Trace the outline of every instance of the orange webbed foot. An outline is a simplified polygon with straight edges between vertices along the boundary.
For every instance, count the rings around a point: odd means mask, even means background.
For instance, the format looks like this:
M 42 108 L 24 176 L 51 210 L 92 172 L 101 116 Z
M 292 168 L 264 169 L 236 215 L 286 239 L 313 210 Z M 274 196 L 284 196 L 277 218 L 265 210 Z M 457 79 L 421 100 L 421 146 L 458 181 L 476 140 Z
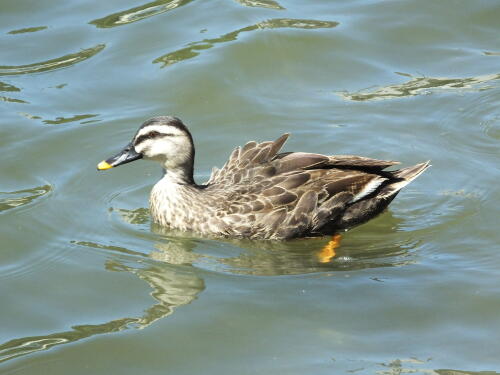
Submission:
M 320 263 L 327 263 L 331 261 L 336 255 L 336 251 L 335 250 L 340 246 L 341 238 L 342 238 L 340 234 L 335 234 L 332 238 L 316 255 Z

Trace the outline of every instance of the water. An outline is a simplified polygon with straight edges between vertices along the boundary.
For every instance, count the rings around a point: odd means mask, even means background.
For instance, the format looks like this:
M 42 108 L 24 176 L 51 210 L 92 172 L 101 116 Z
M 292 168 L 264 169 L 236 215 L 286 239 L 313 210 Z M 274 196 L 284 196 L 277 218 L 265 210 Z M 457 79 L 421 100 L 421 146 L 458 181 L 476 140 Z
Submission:
M 195 0 L 43 1 L 16 0 L 0 4 L 0 80 L 1 131 L 0 194 L 0 373 L 5 374 L 237 374 L 468 374 L 500 372 L 498 337 L 500 333 L 500 264 L 498 227 L 500 110 L 500 5 L 495 1 L 393 1 Z M 408 165 L 431 159 L 434 166 L 406 188 L 380 217 L 343 235 L 336 257 L 323 263 L 316 254 L 328 239 L 298 240 L 287 243 L 216 241 L 165 232 L 151 224 L 147 210 L 148 191 L 161 174 L 156 165 L 141 161 L 100 174 L 95 169 L 96 163 L 118 151 L 146 118 L 162 114 L 178 115 L 191 127 L 197 147 L 196 178 L 202 183 L 214 165 L 221 166 L 233 148 L 251 139 L 269 140 L 289 131 L 293 134 L 285 149 L 397 159 Z

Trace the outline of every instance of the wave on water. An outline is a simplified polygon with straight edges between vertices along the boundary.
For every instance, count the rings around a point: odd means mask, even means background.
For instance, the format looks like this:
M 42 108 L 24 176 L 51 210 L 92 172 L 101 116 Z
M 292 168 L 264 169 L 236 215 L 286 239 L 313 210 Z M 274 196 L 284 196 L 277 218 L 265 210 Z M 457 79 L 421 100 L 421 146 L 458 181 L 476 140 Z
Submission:
M 83 124 L 100 121 L 101 120 L 97 120 L 83 121 L 81 120 L 85 120 L 93 118 L 98 116 L 98 114 L 83 114 L 79 115 L 75 115 L 70 117 L 57 117 L 56 119 L 52 120 L 43 120 L 43 123 L 51 125 L 56 125 L 68 123 L 70 122 L 81 121 L 80 123 Z
M 135 266 L 128 265 L 118 259 L 108 260 L 105 266 L 107 271 L 122 272 L 130 272 L 146 282 L 152 289 L 150 294 L 156 302 L 144 310 L 143 316 L 121 318 L 98 324 L 88 324 L 76 325 L 65 331 L 36 336 L 28 336 L 10 340 L 0 345 L 0 363 L 22 356 L 50 349 L 55 346 L 71 343 L 96 335 L 112 333 L 130 329 L 143 329 L 157 321 L 172 314 L 177 307 L 191 303 L 205 288 L 204 281 L 192 272 L 165 264 L 142 264 Z M 96 247 L 97 244 L 78 242 L 73 243 L 82 246 Z M 97 247 L 102 248 L 102 244 Z
M 39 26 L 37 27 L 31 27 L 13 30 L 8 32 L 7 34 L 11 34 L 16 35 L 14 34 L 30 33 L 39 31 L 44 30 L 48 28 L 47 26 Z
M 196 42 L 189 43 L 187 47 L 168 53 L 153 60 L 153 63 L 162 63 L 161 68 L 163 68 L 188 59 L 198 56 L 202 50 L 211 49 L 217 44 L 235 41 L 241 33 L 259 30 L 286 28 L 309 29 L 332 28 L 338 26 L 338 22 L 301 19 L 276 18 L 254 24 L 223 35 L 217 38 L 206 39 Z
M 27 205 L 31 203 L 36 201 L 42 197 L 48 195 L 52 191 L 52 187 L 49 185 L 44 185 L 36 187 L 16 191 L 8 192 L 0 192 L 0 214 L 5 211 Z
M 338 95 L 347 100 L 358 101 L 372 101 L 405 97 L 428 94 L 438 90 L 468 90 L 472 89 L 480 91 L 491 88 L 483 84 L 500 79 L 500 74 L 494 74 L 482 75 L 475 77 L 457 78 L 435 77 L 413 77 L 410 75 L 402 73 L 397 73 L 405 76 L 412 77 L 409 81 L 399 84 L 379 87 L 372 90 L 364 90 L 356 92 L 339 92 Z
M 99 44 L 93 47 L 85 49 L 75 53 L 69 54 L 56 58 L 40 62 L 24 65 L 9 66 L 5 65 L 0 65 L 0 76 L 16 75 L 38 73 L 51 71 L 71 66 L 88 59 L 100 52 L 105 48 L 105 44 Z
M 156 1 L 150 2 L 143 5 L 109 15 L 89 22 L 99 28 L 110 28 L 124 25 L 139 21 L 156 15 L 161 14 L 192 2 L 194 0 L 158 0 Z
M 277 2 L 273 0 L 234 0 L 244 6 L 266 8 L 278 10 L 284 10 L 287 8 L 285 8 Z

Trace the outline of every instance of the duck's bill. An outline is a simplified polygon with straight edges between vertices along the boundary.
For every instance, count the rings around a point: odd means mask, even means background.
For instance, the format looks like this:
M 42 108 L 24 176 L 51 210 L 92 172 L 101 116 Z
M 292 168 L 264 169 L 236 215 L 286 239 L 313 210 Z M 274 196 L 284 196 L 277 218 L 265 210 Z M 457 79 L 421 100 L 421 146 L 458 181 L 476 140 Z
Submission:
M 124 164 L 137 160 L 142 158 L 142 154 L 136 152 L 132 143 L 129 143 L 124 149 L 114 156 L 110 158 L 100 162 L 97 166 L 97 170 L 106 170 Z

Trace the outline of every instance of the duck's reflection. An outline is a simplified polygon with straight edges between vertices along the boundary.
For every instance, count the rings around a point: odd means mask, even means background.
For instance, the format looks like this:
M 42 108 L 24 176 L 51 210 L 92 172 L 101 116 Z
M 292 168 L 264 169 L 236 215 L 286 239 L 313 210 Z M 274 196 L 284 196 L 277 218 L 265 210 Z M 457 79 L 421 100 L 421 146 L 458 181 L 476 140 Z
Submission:
M 130 272 L 148 283 L 152 290 L 151 295 L 156 302 L 145 310 L 142 316 L 134 317 L 127 317 L 110 321 L 100 324 L 74 325 L 70 330 L 46 335 L 24 337 L 11 340 L 0 345 L 0 363 L 22 356 L 49 349 L 55 346 L 75 342 L 95 335 L 111 333 L 129 329 L 141 329 L 147 327 L 156 321 L 173 313 L 176 307 L 188 304 L 205 288 L 204 281 L 193 273 L 191 269 L 184 267 L 177 267 L 167 263 L 154 262 L 142 262 L 135 265 L 128 265 L 118 257 L 107 262 L 105 266 L 108 271 Z M 117 247 L 109 247 L 89 242 L 72 242 L 78 245 L 102 248 L 115 252 L 120 252 L 124 254 L 137 256 L 142 254 Z
M 154 259 L 171 264 L 190 264 L 199 267 L 227 273 L 263 276 L 271 276 L 313 273 L 329 271 L 347 271 L 368 268 L 401 266 L 415 262 L 412 250 L 417 244 L 407 233 L 396 231 L 402 221 L 386 212 L 383 218 L 377 219 L 365 225 L 357 231 L 356 235 L 346 234 L 340 247 L 340 234 L 332 239 L 327 237 L 300 239 L 288 241 L 221 240 L 201 240 L 195 236 L 187 238 L 185 233 L 174 232 L 153 224 L 152 231 L 160 235 L 162 239 L 155 244 L 155 250 L 149 256 Z M 229 256 L 225 256 L 225 246 L 230 247 Z M 217 251 L 224 253 L 218 256 Z
M 400 232 L 401 220 L 387 214 L 366 224 L 354 235 L 345 236 L 341 246 L 336 248 L 330 256 L 325 258 L 322 253 L 330 238 L 299 239 L 291 241 L 211 240 L 194 236 L 186 238 L 186 233 L 176 233 L 155 225 L 150 226 L 155 237 L 154 248 L 149 254 L 116 246 L 105 245 L 88 241 L 72 241 L 74 245 L 102 249 L 114 255 L 105 264 L 105 270 L 116 272 L 130 272 L 149 284 L 154 302 L 141 316 L 117 319 L 100 324 L 73 326 L 71 330 L 46 335 L 17 338 L 0 345 L 0 362 L 51 348 L 58 345 L 75 342 L 96 335 L 116 332 L 128 329 L 142 329 L 173 313 L 177 307 L 191 303 L 205 288 L 204 280 L 199 276 L 199 269 L 208 269 L 215 272 L 262 276 L 286 275 L 353 270 L 367 268 L 401 266 L 415 261 L 412 250 L 417 243 L 409 239 L 408 232 Z M 115 209 L 122 223 L 147 227 L 149 222 L 148 209 L 141 208 L 136 210 Z
M 189 270 L 181 269 L 164 264 L 151 265 L 145 268 L 137 268 L 125 265 L 117 260 L 111 260 L 106 263 L 106 269 L 112 271 L 124 271 L 132 273 L 148 283 L 152 290 L 151 295 L 157 303 L 146 309 L 142 317 L 134 318 L 134 328 L 142 329 L 150 325 L 154 322 L 173 313 L 175 308 L 189 303 L 196 299 L 197 295 L 205 289 L 204 281 Z

